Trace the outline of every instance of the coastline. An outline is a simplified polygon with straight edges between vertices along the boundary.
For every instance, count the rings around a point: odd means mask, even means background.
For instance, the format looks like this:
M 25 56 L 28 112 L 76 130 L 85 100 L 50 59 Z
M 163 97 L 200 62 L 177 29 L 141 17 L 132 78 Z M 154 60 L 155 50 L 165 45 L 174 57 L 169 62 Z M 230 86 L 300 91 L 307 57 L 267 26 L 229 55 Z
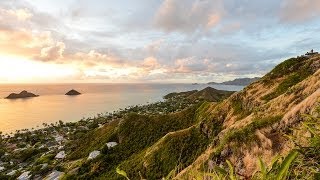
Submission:
M 1 125 L 0 130 L 6 133 L 14 132 L 19 129 L 32 128 L 37 129 L 41 128 L 43 123 L 55 123 L 60 120 L 64 122 L 75 122 L 84 119 L 89 119 L 98 115 L 99 114 L 106 114 L 133 106 L 140 105 L 147 105 L 151 103 L 155 103 L 159 101 L 163 101 L 162 97 L 168 93 L 196 89 L 201 89 L 208 86 L 206 85 L 197 85 L 197 86 L 189 84 L 185 85 L 142 85 L 108 86 L 98 84 L 93 86 L 88 86 L 87 89 L 82 90 L 83 86 L 78 87 L 83 94 L 78 97 L 67 97 L 64 95 L 65 89 L 70 89 L 71 85 L 56 88 L 49 86 L 46 90 L 44 85 L 40 87 L 36 86 L 27 87 L 31 91 L 41 95 L 36 98 L 11 100 L 5 99 L 0 99 L 0 114 L 2 114 L 0 121 Z M 242 87 L 237 86 L 233 87 L 227 86 L 218 86 L 215 88 L 224 89 L 241 89 Z M 6 89 L 0 88 L 0 92 L 2 91 L 3 96 L 7 95 L 11 87 Z M 25 86 L 20 85 L 16 88 L 17 90 L 26 88 Z
M 0 157 L 5 158 L 6 162 L 0 164 L 0 167 L 7 172 L 7 176 L 16 177 L 22 173 L 28 174 L 28 170 L 34 166 L 33 161 L 26 159 L 40 158 L 37 162 L 39 169 L 37 172 L 46 176 L 53 169 L 59 169 L 59 164 L 62 164 L 67 155 L 66 152 L 70 152 L 72 147 L 69 143 L 79 140 L 87 133 L 94 132 L 99 130 L 109 126 L 114 123 L 117 124 L 124 118 L 133 114 L 146 117 L 155 117 L 164 116 L 173 113 L 200 106 L 204 100 L 198 99 L 189 99 L 190 93 L 194 91 L 186 91 L 188 92 L 171 93 L 170 97 L 164 97 L 165 100 L 143 105 L 128 106 L 127 108 L 117 110 L 111 113 L 102 113 L 90 118 L 84 118 L 75 122 L 68 122 L 58 121 L 54 123 L 43 123 L 43 127 L 27 129 L 16 130 L 15 133 L 11 133 L 1 134 L 0 142 L 3 145 L 0 149 Z M 24 163 L 15 160 L 16 156 L 23 159 Z M 116 142 L 108 142 L 107 144 L 115 146 L 119 143 Z M 233 91 L 217 91 L 220 92 L 227 92 L 232 95 Z M 98 156 L 101 151 L 94 151 Z M 48 157 L 51 160 L 40 160 Z M 62 173 L 59 171 L 52 171 L 56 173 Z M 202 91 L 195 91 L 197 93 Z M 18 169 L 15 167 L 21 167 Z

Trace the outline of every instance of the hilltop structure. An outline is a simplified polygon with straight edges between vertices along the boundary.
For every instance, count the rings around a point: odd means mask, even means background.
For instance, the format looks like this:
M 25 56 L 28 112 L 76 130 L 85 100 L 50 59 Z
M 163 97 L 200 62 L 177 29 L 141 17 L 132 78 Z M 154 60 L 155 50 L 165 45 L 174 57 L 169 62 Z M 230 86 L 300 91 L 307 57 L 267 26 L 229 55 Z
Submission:
M 306 53 L 305 56 L 308 57 L 315 55 L 319 54 L 317 53 L 319 52 L 315 52 L 312 48 L 311 51 Z

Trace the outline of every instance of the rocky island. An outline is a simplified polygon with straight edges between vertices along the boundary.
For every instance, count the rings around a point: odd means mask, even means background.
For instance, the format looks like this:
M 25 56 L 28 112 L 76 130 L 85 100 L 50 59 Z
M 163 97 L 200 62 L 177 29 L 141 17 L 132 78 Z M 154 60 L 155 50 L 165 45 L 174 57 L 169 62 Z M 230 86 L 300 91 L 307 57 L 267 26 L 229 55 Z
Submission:
M 64 95 L 72 96 L 79 95 L 81 94 L 81 93 L 73 89 L 69 91 Z
M 13 99 L 24 98 L 37 97 L 40 95 L 36 95 L 32 93 L 28 92 L 24 90 L 25 91 L 20 92 L 19 94 L 13 93 L 10 94 L 10 95 L 5 98 L 6 99 Z

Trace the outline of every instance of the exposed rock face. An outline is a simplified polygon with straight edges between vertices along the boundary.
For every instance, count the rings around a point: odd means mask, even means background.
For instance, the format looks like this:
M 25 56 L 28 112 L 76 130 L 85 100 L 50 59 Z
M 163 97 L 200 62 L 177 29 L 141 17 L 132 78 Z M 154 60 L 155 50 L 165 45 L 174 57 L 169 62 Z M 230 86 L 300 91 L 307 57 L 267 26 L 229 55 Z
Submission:
M 11 93 L 8 97 L 7 95 L 6 99 L 11 99 L 26 98 L 33 97 L 37 97 L 40 95 L 36 95 L 32 93 L 28 92 L 24 90 L 25 91 L 20 92 L 19 94 L 13 93 Z
M 74 96 L 75 95 L 80 95 L 81 93 L 73 89 L 69 91 L 64 95 Z

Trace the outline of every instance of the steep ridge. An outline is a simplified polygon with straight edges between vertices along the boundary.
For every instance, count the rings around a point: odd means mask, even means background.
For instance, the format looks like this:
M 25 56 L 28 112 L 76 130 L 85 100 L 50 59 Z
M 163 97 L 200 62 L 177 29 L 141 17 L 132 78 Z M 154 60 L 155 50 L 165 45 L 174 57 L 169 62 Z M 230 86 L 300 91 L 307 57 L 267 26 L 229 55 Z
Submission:
M 302 114 L 309 113 L 314 110 L 319 100 L 320 94 L 320 56 L 315 56 L 308 58 L 304 57 L 294 58 L 285 61 L 277 66 L 260 80 L 250 85 L 243 90 L 234 94 L 223 102 L 213 107 L 208 106 L 209 112 L 203 120 L 202 131 L 214 140 L 208 149 L 190 166 L 178 174 L 177 178 L 184 178 L 194 171 L 200 169 L 204 170 L 203 163 L 207 169 L 214 165 L 222 165 L 226 160 L 230 160 L 239 174 L 248 178 L 257 170 L 257 166 L 258 158 L 261 157 L 267 164 L 271 162 L 272 157 L 278 154 L 285 155 L 293 148 L 293 144 L 282 136 L 291 128 L 297 125 L 302 119 Z M 215 131 L 216 128 L 223 129 L 219 132 Z
M 268 165 L 276 154 L 284 156 L 295 146 L 292 142 L 285 138 L 284 134 L 291 133 L 290 129 L 297 126 L 302 119 L 302 114 L 313 112 L 320 99 L 320 56 L 314 56 L 309 58 L 301 57 L 287 60 L 277 66 L 273 70 L 258 81 L 251 84 L 241 91 L 233 94 L 228 98 L 219 102 L 204 102 L 181 111 L 164 115 L 147 116 L 134 113 L 120 120 L 112 122 L 104 126 L 86 134 L 83 138 L 72 143 L 67 162 L 63 165 L 70 171 L 78 168 L 77 174 L 68 177 L 83 179 L 89 178 L 112 179 L 123 179 L 123 177 L 116 173 L 115 169 L 119 168 L 124 171 L 130 179 L 160 179 L 164 177 L 171 179 L 192 179 L 194 172 L 210 172 L 214 166 L 225 166 L 228 159 L 235 167 L 235 171 L 243 177 L 250 179 L 257 170 L 259 156 Z M 171 94 L 191 98 L 195 93 L 197 97 L 206 96 L 208 89 L 203 91 Z M 90 162 L 85 159 L 89 152 L 100 148 L 103 154 Z M 116 141 L 120 144 L 111 150 L 103 147 L 107 141 Z M 223 98 L 223 94 L 219 94 L 219 98 Z
M 190 164 L 201 152 L 201 148 L 193 148 L 192 143 L 198 147 L 202 146 L 205 148 L 209 141 L 202 142 L 203 139 L 208 139 L 200 133 L 199 129 L 194 124 L 198 124 L 196 114 L 199 104 L 176 113 L 172 113 L 167 115 L 149 116 L 132 113 L 120 121 L 114 121 L 103 127 L 88 133 L 81 139 L 70 143 L 73 148 L 70 149 L 67 163 L 64 165 L 72 168 L 67 170 L 72 172 L 73 165 L 70 163 L 76 160 L 80 165 L 78 172 L 76 176 L 70 176 L 73 178 L 91 178 L 98 177 L 110 179 L 122 179 L 115 171 L 115 167 L 120 167 L 126 171 L 133 179 L 138 178 L 142 176 L 147 178 L 152 177 L 161 177 L 165 174 L 168 174 L 171 170 L 175 168 L 177 159 L 173 158 L 179 156 L 179 153 L 184 145 L 189 145 L 186 149 L 190 150 L 188 154 L 193 154 L 193 159 L 187 158 L 183 160 L 187 163 L 184 167 Z M 92 161 L 86 161 L 89 152 L 97 149 L 101 149 L 103 155 Z M 109 141 L 115 141 L 120 144 L 112 149 L 107 149 L 103 148 L 104 144 Z M 160 164 L 154 159 L 156 154 L 168 160 L 164 164 Z M 163 153 L 162 149 L 168 149 L 167 153 Z M 156 168 L 164 170 L 159 173 Z M 154 164 L 151 166 L 146 166 L 147 163 Z M 182 142 L 176 146 L 175 142 Z M 185 129 L 191 128 L 183 133 Z M 159 151 L 156 147 L 160 147 Z
M 215 89 L 211 87 L 208 87 L 200 91 L 194 93 L 188 96 L 187 98 L 191 100 L 205 100 L 211 102 L 216 102 L 220 101 L 225 98 L 230 96 L 230 95 L 235 92 L 229 91 L 224 91 Z
M 218 102 L 228 97 L 232 94 L 234 93 L 234 91 L 230 91 L 218 90 L 214 88 L 210 87 L 207 87 L 202 90 L 199 91 L 197 90 L 182 92 L 177 93 L 177 92 L 170 93 L 165 96 L 164 95 L 164 99 L 177 98 L 183 98 L 192 101 L 199 101 Z

